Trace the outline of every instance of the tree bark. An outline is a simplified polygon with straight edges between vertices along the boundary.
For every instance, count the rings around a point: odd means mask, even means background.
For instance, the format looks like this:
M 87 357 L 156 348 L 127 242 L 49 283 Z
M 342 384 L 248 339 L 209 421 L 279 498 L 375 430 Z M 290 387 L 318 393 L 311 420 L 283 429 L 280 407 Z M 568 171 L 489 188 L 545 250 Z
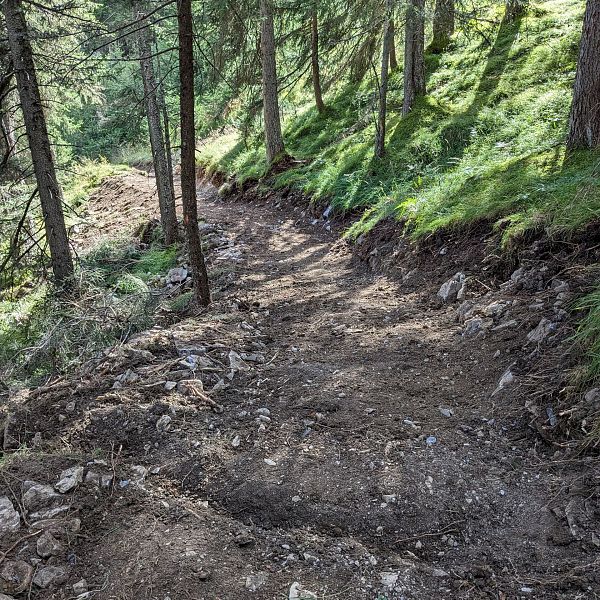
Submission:
M 165 149 L 166 155 L 169 182 L 171 196 L 175 199 L 174 173 L 172 161 L 172 150 L 170 130 L 170 121 L 165 97 L 164 84 L 162 77 L 160 65 L 160 57 L 157 57 L 157 71 L 159 82 L 157 90 L 157 97 L 162 115 L 164 130 Z M 157 52 L 158 51 L 158 47 L 154 38 L 154 46 Z
M 506 22 L 511 22 L 524 15 L 527 9 L 528 5 L 528 0 L 506 0 L 506 8 L 505 15 L 503 20 Z
M 587 0 L 575 82 L 573 98 L 570 115 L 567 145 L 569 149 L 586 148 L 596 148 L 600 146 L 600 2 L 596 0 Z
M 379 94 L 379 105 L 378 118 L 376 127 L 375 146 L 375 156 L 381 158 L 385 155 L 386 118 L 387 116 L 387 101 L 388 79 L 390 56 L 390 48 L 392 40 L 392 36 L 393 0 L 386 0 L 386 15 L 384 25 L 382 48 L 382 55 Z
M 425 94 L 424 43 L 424 0 L 409 0 L 406 15 L 405 52 L 404 63 L 404 92 L 403 115 L 408 114 L 412 108 L 417 96 Z
M 390 70 L 394 71 L 398 69 L 398 64 L 396 51 L 395 28 L 394 20 L 392 19 L 391 23 L 390 44 Z
M 4 0 L 4 16 L 14 67 L 19 95 L 39 193 L 47 240 L 50 251 L 53 273 L 57 284 L 64 289 L 72 288 L 74 284 L 74 268 L 69 246 L 62 205 L 63 199 L 62 190 L 58 181 L 42 103 L 39 88 L 28 31 L 21 0 Z
M 278 87 L 275 48 L 275 40 L 273 18 L 273 5 L 272 0 L 260 0 L 261 32 L 261 47 L 264 119 L 266 152 L 269 165 L 285 153 L 280 118 L 278 98 Z
M 455 28 L 455 9 L 454 0 L 436 0 L 433 21 L 433 38 L 429 48 L 434 53 L 441 53 L 448 47 Z
M 311 56 L 312 78 L 314 92 L 315 98 L 315 102 L 318 112 L 322 114 L 325 110 L 325 105 L 323 100 L 320 76 L 319 53 L 319 43 L 318 20 L 317 10 L 315 6 L 311 12 Z
M 152 55 L 152 35 L 148 27 L 138 30 L 138 44 L 140 56 L 140 64 L 144 90 L 144 95 L 152 154 L 157 187 L 162 226 L 166 244 L 171 245 L 177 241 L 177 223 L 174 194 L 172 189 L 165 147 L 165 143 L 161 120 L 161 113 L 157 96 L 158 85 L 155 76 Z M 139 19 L 143 14 L 139 2 L 134 9 L 134 18 Z
M 207 306 L 211 302 L 208 275 L 201 243 L 199 230 L 196 188 L 194 93 L 193 34 L 191 0 L 178 0 L 179 67 L 180 75 L 180 109 L 181 131 L 181 183 L 183 212 L 193 284 L 193 300 L 196 305 Z

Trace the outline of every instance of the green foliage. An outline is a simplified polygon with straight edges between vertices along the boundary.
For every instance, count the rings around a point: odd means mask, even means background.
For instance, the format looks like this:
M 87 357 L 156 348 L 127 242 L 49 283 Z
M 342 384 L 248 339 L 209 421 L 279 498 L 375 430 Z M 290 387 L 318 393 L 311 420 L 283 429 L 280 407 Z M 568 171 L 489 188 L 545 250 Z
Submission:
M 579 324 L 575 339 L 587 348 L 587 363 L 582 378 L 587 383 L 593 383 L 598 381 L 600 377 L 600 286 L 593 291 L 582 298 L 575 304 L 575 309 L 584 313 L 584 315 Z
M 103 159 L 96 160 L 82 159 L 80 162 L 72 164 L 66 179 L 63 184 L 63 188 L 65 199 L 69 206 L 73 207 L 77 207 L 81 206 L 95 188 L 99 187 L 106 178 L 116 175 L 125 171 L 127 167 L 123 165 L 110 163 Z
M 78 276 L 79 286 L 77 295 L 71 298 L 59 297 L 48 286 L 41 286 L 16 301 L 0 301 L 0 378 L 9 381 L 30 381 L 34 383 L 49 374 L 65 372 L 134 332 L 143 330 L 151 326 L 158 301 L 151 293 L 147 283 L 153 277 L 164 274 L 176 263 L 176 247 L 165 248 L 153 247 L 143 251 L 130 243 L 122 241 L 103 244 L 82 258 L 81 267 Z
M 300 165 L 274 177 L 273 185 L 298 188 L 316 200 L 331 202 L 340 212 L 363 210 L 363 216 L 348 233 L 358 237 L 385 217 L 407 218 L 414 236 L 422 236 L 440 228 L 457 227 L 479 220 L 494 221 L 503 232 L 505 242 L 529 228 L 543 225 L 562 232 L 575 229 L 598 215 L 600 208 L 600 189 L 597 182 L 599 154 L 582 152 L 567 158 L 562 148 L 567 124 L 584 3 L 579 0 L 548 0 L 514 23 L 491 24 L 482 30 L 483 36 L 459 31 L 448 53 L 427 56 L 428 96 L 419 100 L 409 116 L 401 117 L 402 72 L 393 73 L 390 83 L 387 153 L 383 160 L 373 159 L 373 81 L 333 86 L 326 99 L 327 113 L 319 116 L 307 90 L 299 98 L 294 114 L 284 122 L 287 151 L 300 160 Z M 240 181 L 265 175 L 261 136 L 249 137 L 245 142 L 230 131 L 225 137 L 215 137 L 201 150 L 200 161 L 210 169 L 236 174 Z M 488 15 L 500 22 L 500 13 L 493 11 Z

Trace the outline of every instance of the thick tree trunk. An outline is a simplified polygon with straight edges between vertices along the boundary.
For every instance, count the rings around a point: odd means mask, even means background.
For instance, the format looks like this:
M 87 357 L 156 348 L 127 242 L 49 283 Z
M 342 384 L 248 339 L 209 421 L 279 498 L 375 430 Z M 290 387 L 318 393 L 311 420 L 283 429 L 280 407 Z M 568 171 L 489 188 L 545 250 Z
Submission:
M 568 149 L 585 148 L 596 148 L 600 146 L 600 2 L 596 0 L 588 0 L 585 14 L 572 104 L 569 123 L 569 130 L 567 143 Z
M 261 48 L 264 120 L 267 161 L 270 164 L 285 153 L 279 111 L 274 29 L 273 18 L 273 7 L 272 0 L 260 0 L 261 32 Z
M 382 49 L 382 55 L 379 94 L 379 105 L 378 118 L 376 127 L 375 146 L 375 156 L 379 158 L 383 157 L 385 153 L 386 120 L 387 114 L 387 100 L 388 78 L 390 55 L 390 48 L 392 40 L 392 36 L 393 0 L 386 0 L 386 16 L 384 26 Z
M 323 113 L 325 111 L 325 107 L 322 95 L 322 92 L 320 76 L 319 53 L 319 44 L 318 21 L 317 9 L 313 8 L 311 15 L 311 56 L 312 78 L 316 106 L 319 113 Z
M 416 97 L 425 94 L 424 39 L 424 0 L 409 0 L 406 16 L 405 51 L 404 66 L 404 91 L 403 114 L 408 114 L 413 107 Z
M 70 252 L 62 205 L 63 199 L 62 190 L 57 179 L 53 154 L 48 134 L 37 78 L 27 26 L 24 15 L 21 0 L 4 0 L 4 16 L 14 67 L 19 95 L 40 198 L 45 227 L 46 236 L 51 256 L 53 273 L 57 284 L 67 289 L 73 286 L 74 267 Z
M 186 232 L 191 270 L 194 287 L 194 304 L 206 306 L 211 302 L 208 275 L 202 248 L 199 231 L 196 186 L 195 141 L 193 41 L 191 0 L 179 0 L 178 7 L 179 57 L 180 85 L 181 154 L 181 183 L 183 210 L 183 218 Z
M 433 21 L 433 38 L 429 48 L 434 53 L 442 53 L 448 46 L 455 27 L 455 9 L 454 0 L 436 0 Z
M 506 9 L 504 19 L 505 22 L 511 22 L 524 15 L 527 9 L 528 5 L 528 0 L 506 0 Z
M 148 28 L 141 28 L 138 33 L 138 43 L 140 55 L 140 64 L 144 90 L 144 95 L 152 154 L 157 187 L 162 226 L 166 244 L 171 245 L 177 241 L 177 222 L 174 196 L 170 178 L 161 119 L 161 114 L 157 96 L 158 86 L 154 72 L 151 45 L 152 35 Z M 144 13 L 138 5 L 134 10 L 134 18 L 140 18 Z
M 395 28 L 394 20 L 392 19 L 391 23 L 390 44 L 390 70 L 394 71 L 398 69 L 398 64 L 396 51 Z

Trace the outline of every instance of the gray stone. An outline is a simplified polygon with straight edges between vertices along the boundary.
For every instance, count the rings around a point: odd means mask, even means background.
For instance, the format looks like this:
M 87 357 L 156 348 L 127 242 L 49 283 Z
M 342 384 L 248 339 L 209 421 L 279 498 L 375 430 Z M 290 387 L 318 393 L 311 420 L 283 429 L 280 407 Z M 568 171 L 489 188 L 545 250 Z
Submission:
M 33 567 L 23 560 L 16 560 L 14 561 L 5 561 L 0 568 L 0 587 L 2 591 L 12 594 L 20 594 L 29 588 L 33 574 Z
M 88 590 L 88 584 L 86 580 L 82 579 L 77 582 L 73 584 L 72 588 L 74 593 L 78 595 L 86 593 Z
M 437 294 L 440 299 L 444 302 L 451 302 L 462 299 L 464 296 L 466 276 L 462 272 L 458 272 L 441 286 Z
M 11 500 L 6 496 L 0 498 L 0 539 L 7 534 L 17 532 L 20 527 L 20 517 L 19 512 L 15 510 Z
M 48 519 L 52 519 L 63 513 L 67 512 L 69 509 L 69 505 L 61 505 L 53 508 L 49 508 L 45 510 L 40 510 L 29 514 L 29 519 L 32 521 L 36 521 Z
M 507 303 L 500 301 L 495 301 L 485 307 L 482 312 L 487 317 L 497 318 L 503 315 L 507 308 Z
M 188 270 L 183 266 L 181 267 L 173 268 L 168 272 L 167 277 L 167 281 L 173 284 L 178 284 L 182 283 L 187 279 L 188 275 Z
M 68 575 L 67 571 L 64 567 L 48 566 L 37 571 L 33 579 L 34 584 L 39 587 L 44 589 L 53 586 L 59 585 L 66 582 Z
M 60 476 L 60 480 L 55 484 L 55 488 L 61 493 L 64 494 L 76 488 L 83 480 L 84 468 L 81 466 L 75 466 L 63 471 Z
M 167 415 L 163 415 L 157 420 L 156 427 L 157 431 L 161 432 L 165 432 L 169 430 L 172 419 L 171 417 Z
M 294 582 L 291 586 L 289 591 L 288 600 L 317 600 L 317 595 L 314 593 L 304 589 L 301 586 L 298 582 Z
M 26 484 L 31 484 L 25 492 L 23 496 L 23 506 L 29 511 L 35 511 L 49 506 L 56 501 L 60 497 L 50 485 L 39 484 L 34 482 L 26 482 Z
M 515 378 L 510 369 L 510 367 L 502 376 L 499 381 L 497 387 L 492 394 L 492 397 L 498 393 L 503 390 L 507 387 L 514 383 Z
M 260 588 L 265 585 L 267 581 L 267 577 L 266 573 L 260 572 L 259 573 L 247 576 L 245 586 L 248 591 L 253 592 L 257 591 Z
M 527 338 L 530 342 L 538 343 L 543 341 L 545 339 L 552 333 L 556 331 L 558 324 L 553 322 L 546 318 L 542 318 L 537 327 L 528 333 Z
M 48 558 L 51 556 L 59 556 L 63 551 L 63 546 L 54 537 L 50 532 L 44 531 L 37 541 L 36 547 L 38 555 L 43 558 Z
M 481 333 L 484 333 L 486 329 L 492 328 L 493 324 L 493 319 L 483 319 L 478 317 L 474 317 L 465 321 L 465 327 L 462 335 L 466 338 L 473 337 Z

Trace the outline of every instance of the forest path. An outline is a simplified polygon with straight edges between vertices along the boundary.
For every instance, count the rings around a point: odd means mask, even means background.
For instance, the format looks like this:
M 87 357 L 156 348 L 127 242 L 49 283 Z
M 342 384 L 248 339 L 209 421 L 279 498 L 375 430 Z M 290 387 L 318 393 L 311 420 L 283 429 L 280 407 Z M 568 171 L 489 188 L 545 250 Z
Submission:
M 106 453 L 119 482 L 110 495 L 78 493 L 82 506 L 84 537 L 78 543 L 72 581 L 83 576 L 97 591 L 97 599 L 247 599 L 430 600 L 434 598 L 595 598 L 594 566 L 595 554 L 574 538 L 570 523 L 584 531 L 583 482 L 590 476 L 582 462 L 553 460 L 530 425 L 523 395 L 491 394 L 523 343 L 530 324 L 465 339 L 454 308 L 440 303 L 435 294 L 446 278 L 435 259 L 403 281 L 370 272 L 355 260 L 336 232 L 286 203 L 220 200 L 211 186 L 200 185 L 200 214 L 228 236 L 226 245 L 209 251 L 209 265 L 217 286 L 213 307 L 195 317 L 151 331 L 152 366 L 131 366 L 142 378 L 114 390 L 112 376 L 103 374 L 104 390 L 95 383 L 75 394 L 77 410 L 61 420 L 59 440 L 68 437 L 72 446 Z M 214 389 L 215 373 L 200 373 L 206 391 L 224 409 L 213 411 L 200 400 L 147 383 L 149 375 L 173 366 L 172 344 L 182 353 L 218 358 L 212 365 L 246 359 Z M 92 199 L 91 214 L 102 215 L 105 206 L 119 206 L 110 232 L 133 226 L 129 213 L 153 217 L 151 180 L 129 174 Z M 113 189 L 126 190 L 131 205 L 111 195 Z M 30 431 L 48 428 L 42 416 Z M 126 478 L 128 471 L 142 480 L 131 486 Z

